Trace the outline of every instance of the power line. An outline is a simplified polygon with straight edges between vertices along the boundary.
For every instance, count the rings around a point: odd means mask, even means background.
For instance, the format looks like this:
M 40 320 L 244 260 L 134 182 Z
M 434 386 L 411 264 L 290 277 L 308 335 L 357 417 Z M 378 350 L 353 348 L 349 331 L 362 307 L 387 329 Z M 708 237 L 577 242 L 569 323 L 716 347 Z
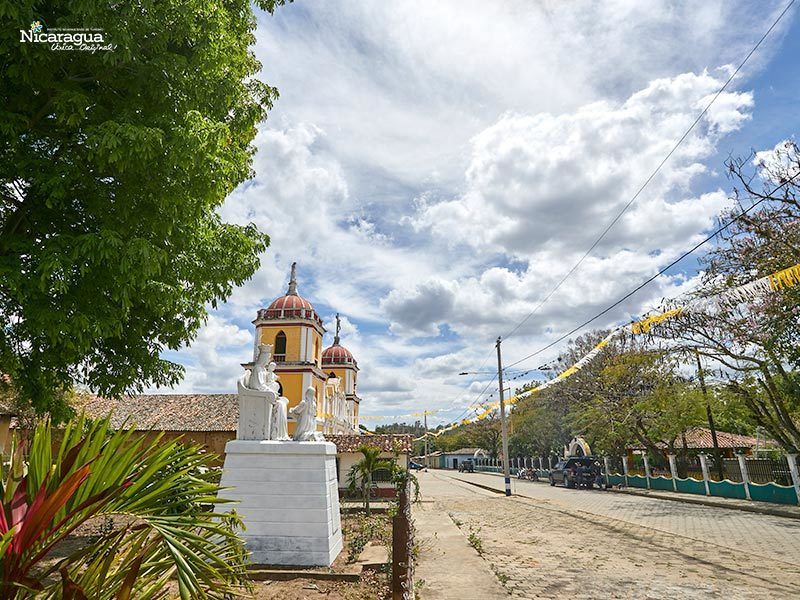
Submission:
M 547 350 L 612 310 L 684 259 L 733 224 L 748 214 L 756 207 L 767 200 L 781 188 L 787 185 L 800 175 L 800 171 L 793 175 L 745 210 L 721 226 L 711 234 L 666 266 L 615 302 L 589 319 L 540 349 L 509 365 L 509 367 L 514 366 Z
M 638 189 L 633 196 L 602 232 L 592 245 L 536 307 L 507 334 L 503 337 L 504 341 L 509 338 L 543 306 L 578 268 L 599 244 L 624 214 L 636 200 L 653 178 L 657 175 L 681 144 L 689 135 L 714 103 L 727 88 L 732 81 L 792 6 L 796 0 L 791 0 L 784 9 L 743 60 L 696 118 L 692 124 L 678 140 L 664 158 L 650 175 Z
M 476 402 L 480 402 L 480 399 L 487 390 L 497 378 L 496 374 L 487 384 L 484 388 L 478 395 Z M 472 409 L 473 405 L 471 405 L 466 408 L 458 418 L 453 421 L 455 423 L 461 421 L 465 416 Z

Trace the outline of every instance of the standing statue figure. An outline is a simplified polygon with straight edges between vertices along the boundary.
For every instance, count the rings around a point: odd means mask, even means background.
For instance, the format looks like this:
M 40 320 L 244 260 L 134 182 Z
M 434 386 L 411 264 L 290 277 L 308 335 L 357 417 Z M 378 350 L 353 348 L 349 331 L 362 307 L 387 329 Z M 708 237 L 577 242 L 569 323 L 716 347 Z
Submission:
M 282 396 L 277 399 L 273 408 L 272 421 L 272 426 L 270 440 L 286 441 L 291 439 L 288 433 L 288 398 Z
M 316 389 L 311 385 L 305 392 L 302 401 L 289 412 L 295 417 L 296 423 L 293 438 L 296 441 L 324 441 L 322 434 L 316 431 Z

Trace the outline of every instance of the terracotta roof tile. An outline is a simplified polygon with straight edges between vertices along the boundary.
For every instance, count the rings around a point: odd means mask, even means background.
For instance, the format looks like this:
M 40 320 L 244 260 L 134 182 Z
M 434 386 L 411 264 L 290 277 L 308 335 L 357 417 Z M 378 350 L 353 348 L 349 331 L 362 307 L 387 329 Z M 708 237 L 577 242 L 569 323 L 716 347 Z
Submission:
M 117 400 L 94 396 L 88 397 L 83 405 L 75 408 L 85 411 L 88 417 L 101 418 L 111 413 L 111 425 L 116 428 L 121 427 L 125 422 L 136 423 L 138 429 L 155 429 L 167 431 L 236 431 L 238 420 L 238 403 L 236 394 L 163 394 L 127 396 Z
M 336 446 L 338 452 L 356 452 L 361 445 L 366 445 L 379 448 L 383 451 L 390 452 L 395 451 L 407 453 L 411 451 L 412 443 L 412 436 L 408 434 L 353 435 L 341 435 L 325 434 L 325 440 L 333 442 Z
M 731 448 L 731 449 L 756 447 L 757 442 L 756 438 L 722 431 L 717 431 L 717 440 L 720 448 Z M 713 448 L 713 442 L 710 430 L 706 428 L 694 427 L 686 432 L 686 442 L 687 448 L 696 449 L 708 449 Z M 758 443 L 762 446 L 776 445 L 774 441 L 762 438 Z M 679 437 L 675 442 L 676 447 L 683 447 L 683 441 Z M 638 444 L 629 446 L 632 449 L 644 449 L 644 446 Z M 661 448 L 666 448 L 666 444 L 658 442 L 657 446 Z

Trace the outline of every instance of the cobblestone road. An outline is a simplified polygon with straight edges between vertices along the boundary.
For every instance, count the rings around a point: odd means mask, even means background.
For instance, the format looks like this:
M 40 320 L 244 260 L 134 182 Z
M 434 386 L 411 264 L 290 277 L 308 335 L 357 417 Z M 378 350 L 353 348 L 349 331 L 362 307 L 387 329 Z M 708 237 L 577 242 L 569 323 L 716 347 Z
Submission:
M 485 560 L 511 596 L 521 598 L 735 598 L 800 598 L 800 521 L 796 520 L 600 491 L 569 490 L 528 482 L 515 482 L 517 496 L 510 499 L 478 489 L 460 480 L 469 480 L 494 487 L 502 486 L 501 478 L 481 474 L 465 475 L 432 471 L 420 474 L 423 488 L 435 493 L 427 498 L 454 520 L 466 536 L 472 531 L 480 540 Z

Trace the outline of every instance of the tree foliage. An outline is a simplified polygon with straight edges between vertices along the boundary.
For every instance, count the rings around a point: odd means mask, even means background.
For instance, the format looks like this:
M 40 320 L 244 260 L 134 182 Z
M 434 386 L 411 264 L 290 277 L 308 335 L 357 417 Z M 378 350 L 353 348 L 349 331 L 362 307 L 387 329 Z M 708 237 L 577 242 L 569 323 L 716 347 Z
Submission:
M 382 449 L 367 444 L 363 444 L 356 450 L 362 455 L 362 459 L 357 463 L 352 466 L 348 475 L 348 486 L 351 491 L 359 491 L 363 500 L 366 513 L 368 516 L 371 514 L 370 497 L 374 474 L 380 470 L 388 470 L 392 476 L 397 467 L 396 460 L 381 457 Z
M 706 312 L 692 311 L 683 314 L 661 334 L 677 340 L 679 347 L 696 349 L 712 363 L 720 365 L 728 382 L 728 387 L 747 407 L 755 421 L 787 450 L 800 449 L 800 304 L 800 285 L 773 292 L 761 298 L 731 306 L 719 306 Z M 729 172 L 736 183 L 737 206 L 722 217 L 727 220 L 740 214 L 743 207 L 759 202 L 758 209 L 738 219 L 722 236 L 721 243 L 707 256 L 703 287 L 697 294 L 700 298 L 711 297 L 733 286 L 741 285 L 797 264 L 800 260 L 800 150 L 794 142 L 787 142 L 772 152 L 756 156 L 754 174 L 748 160 L 729 161 Z
M 77 381 L 109 396 L 139 390 L 150 384 L 169 385 L 178 382 L 183 369 L 159 356 L 164 349 L 176 349 L 191 341 L 206 318 L 206 307 L 220 302 L 253 274 L 269 239 L 254 227 L 223 223 L 215 210 L 236 186 L 251 176 L 252 139 L 278 92 L 255 78 L 261 68 L 250 48 L 254 41 L 255 18 L 249 1 L 198 0 L 108 4 L 81 0 L 25 1 L 0 4 L 7 26 L 0 33 L 0 372 L 12 375 L 20 395 L 38 409 L 59 416 L 58 395 Z M 20 43 L 19 30 L 40 19 L 46 28 L 100 28 L 115 47 L 112 51 L 54 51 L 43 43 Z M 279 2 L 264 0 L 259 5 L 271 11 Z

